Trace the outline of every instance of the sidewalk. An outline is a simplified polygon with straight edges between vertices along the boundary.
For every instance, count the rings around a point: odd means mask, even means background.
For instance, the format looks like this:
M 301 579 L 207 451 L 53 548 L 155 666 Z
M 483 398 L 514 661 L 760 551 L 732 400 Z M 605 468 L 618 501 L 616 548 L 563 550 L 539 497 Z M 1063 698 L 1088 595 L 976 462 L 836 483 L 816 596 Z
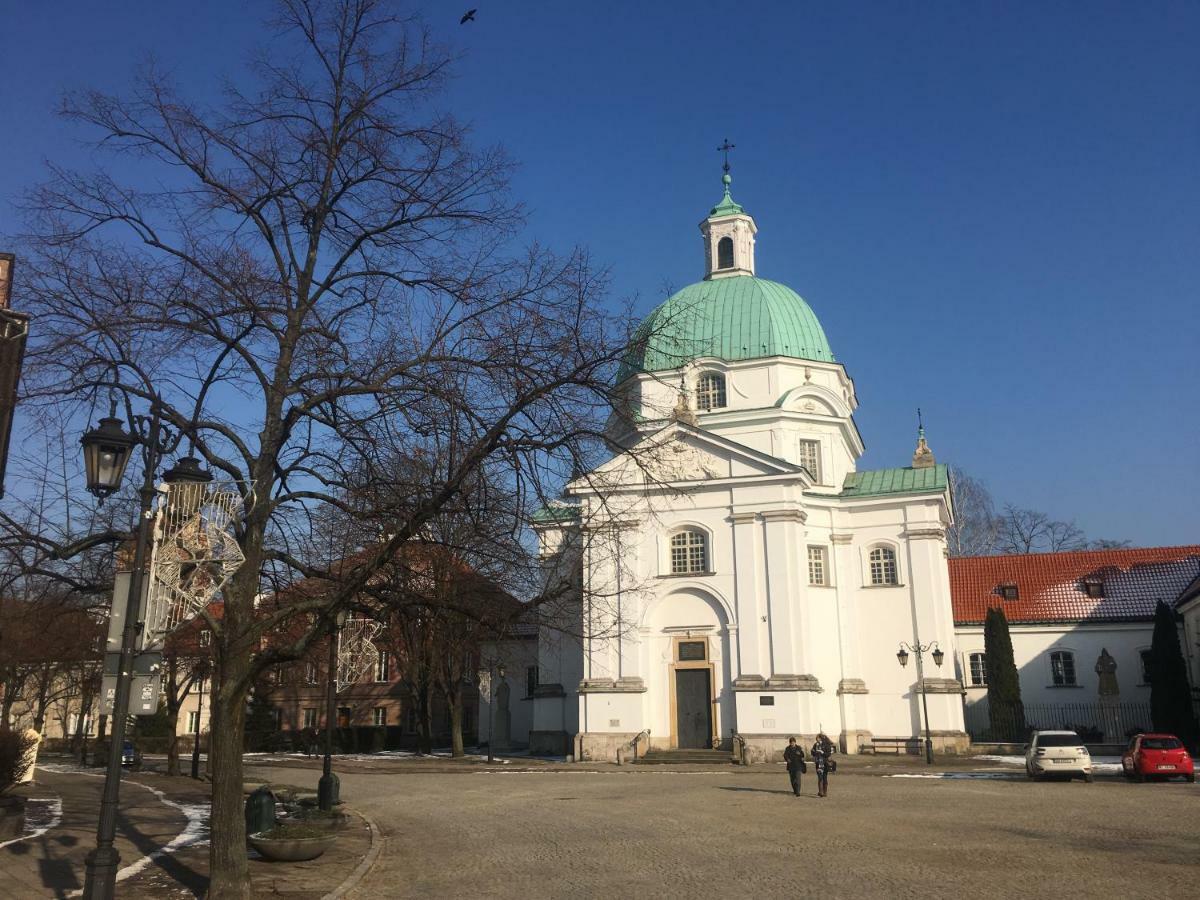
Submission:
M 203 897 L 208 885 L 209 792 L 207 783 L 143 772 L 127 774 L 122 783 L 116 845 L 121 855 L 118 896 L 138 900 Z M 35 783 L 20 790 L 30 800 L 27 809 L 27 836 L 0 846 L 0 897 L 27 898 L 44 897 L 67 898 L 83 887 L 85 858 L 94 846 L 103 778 L 100 770 L 84 770 L 60 761 L 38 766 Z M 349 809 L 353 822 L 341 832 L 337 844 L 318 859 L 307 863 L 270 863 L 251 855 L 250 875 L 257 895 L 300 900 L 318 900 L 341 885 L 355 871 L 372 844 L 371 831 L 362 818 Z M 308 788 L 308 777 L 299 777 L 300 786 Z M 315 793 L 316 777 L 310 787 Z

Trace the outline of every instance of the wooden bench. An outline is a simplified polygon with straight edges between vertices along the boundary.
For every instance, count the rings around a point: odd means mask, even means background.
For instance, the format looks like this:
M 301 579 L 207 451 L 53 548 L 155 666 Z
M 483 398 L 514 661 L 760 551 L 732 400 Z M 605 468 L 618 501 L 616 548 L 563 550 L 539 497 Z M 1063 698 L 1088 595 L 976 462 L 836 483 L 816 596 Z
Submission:
M 859 753 L 868 753 L 891 752 L 896 754 L 905 753 L 919 754 L 921 750 L 921 740 L 913 737 L 873 737 L 870 742 L 860 744 Z

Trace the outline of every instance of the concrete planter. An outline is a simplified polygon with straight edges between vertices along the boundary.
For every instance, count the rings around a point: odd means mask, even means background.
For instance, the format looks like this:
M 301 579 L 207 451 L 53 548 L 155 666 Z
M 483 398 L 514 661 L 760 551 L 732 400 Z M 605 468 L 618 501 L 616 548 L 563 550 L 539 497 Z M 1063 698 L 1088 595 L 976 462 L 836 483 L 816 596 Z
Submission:
M 25 825 L 25 799 L 19 796 L 9 795 L 0 795 L 0 841 L 7 840 L 18 837 L 23 834 Z
M 351 817 L 343 813 L 334 812 L 331 816 L 316 816 L 302 813 L 294 819 L 295 824 L 310 826 L 335 833 L 347 827 Z
M 320 856 L 336 842 L 337 834 L 331 830 L 328 834 L 318 837 L 294 838 L 269 838 L 260 833 L 249 835 L 247 840 L 253 848 L 267 860 L 279 862 L 294 862 L 311 860 Z

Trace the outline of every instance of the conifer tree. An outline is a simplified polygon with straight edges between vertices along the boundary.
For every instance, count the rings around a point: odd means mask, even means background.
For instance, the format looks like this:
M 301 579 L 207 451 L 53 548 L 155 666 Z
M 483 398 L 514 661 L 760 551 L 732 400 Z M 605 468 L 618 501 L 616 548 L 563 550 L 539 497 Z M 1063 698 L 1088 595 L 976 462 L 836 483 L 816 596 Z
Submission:
M 1186 665 L 1179 643 L 1176 622 L 1176 615 L 1172 607 L 1160 600 L 1156 608 L 1154 628 L 1148 666 L 1151 690 L 1151 715 L 1154 727 L 1157 731 L 1175 734 L 1190 748 L 1195 749 L 1200 734 L 1192 704 Z
M 1020 691 L 1019 675 L 1015 664 L 1010 633 L 1006 617 L 1002 609 L 994 607 L 987 611 L 984 628 L 984 642 L 987 677 L 987 694 L 989 709 L 989 721 L 993 739 L 1000 741 L 1020 741 L 1026 738 L 1026 725 Z

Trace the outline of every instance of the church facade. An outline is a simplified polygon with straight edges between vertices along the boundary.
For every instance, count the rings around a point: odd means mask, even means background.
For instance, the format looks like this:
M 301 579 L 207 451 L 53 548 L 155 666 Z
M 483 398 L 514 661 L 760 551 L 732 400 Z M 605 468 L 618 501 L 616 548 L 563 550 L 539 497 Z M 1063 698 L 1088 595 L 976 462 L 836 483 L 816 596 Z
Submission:
M 580 592 L 563 621 L 540 631 L 530 744 L 533 751 L 573 753 L 577 759 L 614 759 L 620 749 L 744 748 L 750 760 L 776 757 L 792 734 L 807 741 L 823 730 L 851 754 L 878 739 L 921 734 L 923 692 L 935 748 L 951 752 L 966 747 L 960 682 L 954 674 L 954 630 L 944 536 L 953 518 L 946 468 L 936 463 L 922 433 L 911 466 L 865 471 L 856 466 L 865 449 L 854 420 L 857 402 L 853 380 L 834 356 L 816 315 L 798 293 L 756 275 L 754 219 L 732 199 L 726 170 L 724 197 L 701 223 L 705 278 L 673 295 L 643 321 L 617 378 L 627 414 L 609 424 L 620 454 L 568 484 L 562 502 L 538 513 L 536 526 L 546 563 L 574 577 Z M 897 655 L 902 645 L 924 647 L 923 672 Z

